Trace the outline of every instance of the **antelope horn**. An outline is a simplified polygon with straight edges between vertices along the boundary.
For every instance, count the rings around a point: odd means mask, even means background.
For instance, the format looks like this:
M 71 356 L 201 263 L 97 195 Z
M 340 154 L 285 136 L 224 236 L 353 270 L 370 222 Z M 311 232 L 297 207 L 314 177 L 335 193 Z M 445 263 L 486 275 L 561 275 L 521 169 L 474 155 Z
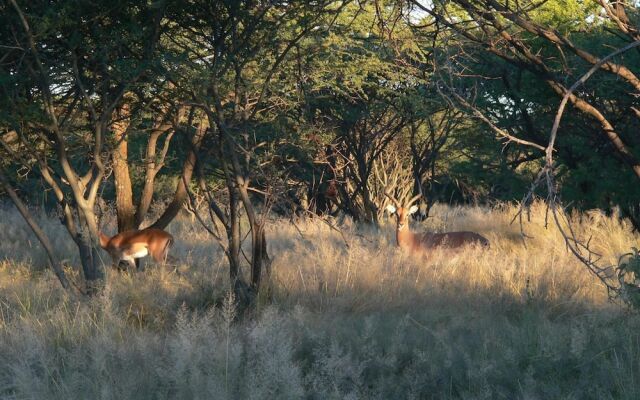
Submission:
M 406 207 L 408 207 L 410 206 L 422 196 L 421 194 L 418 194 L 413 197 L 407 202 Z
M 385 191 L 384 194 L 392 201 L 395 206 L 395 207 L 399 209 L 401 206 L 399 202 L 393 197 L 390 195 L 388 191 Z

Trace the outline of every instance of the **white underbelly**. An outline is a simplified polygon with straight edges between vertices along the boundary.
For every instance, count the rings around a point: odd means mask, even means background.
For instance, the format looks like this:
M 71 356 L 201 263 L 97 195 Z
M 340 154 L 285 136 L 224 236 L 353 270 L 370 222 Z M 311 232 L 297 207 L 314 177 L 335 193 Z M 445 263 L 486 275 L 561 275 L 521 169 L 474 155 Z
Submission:
M 146 248 L 137 249 L 136 251 L 128 253 L 124 258 L 133 260 L 134 259 L 141 258 L 147 256 L 149 253 L 147 248 L 145 247 Z

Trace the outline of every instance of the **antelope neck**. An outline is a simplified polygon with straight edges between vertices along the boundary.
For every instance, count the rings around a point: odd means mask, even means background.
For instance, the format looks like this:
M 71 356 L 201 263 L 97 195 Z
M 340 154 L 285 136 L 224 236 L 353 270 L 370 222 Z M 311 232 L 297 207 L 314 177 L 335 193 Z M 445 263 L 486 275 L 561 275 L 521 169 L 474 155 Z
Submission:
M 404 244 L 408 244 L 410 245 L 412 238 L 412 234 L 408 228 L 407 224 L 403 224 L 398 226 L 396 234 L 397 243 L 400 247 Z

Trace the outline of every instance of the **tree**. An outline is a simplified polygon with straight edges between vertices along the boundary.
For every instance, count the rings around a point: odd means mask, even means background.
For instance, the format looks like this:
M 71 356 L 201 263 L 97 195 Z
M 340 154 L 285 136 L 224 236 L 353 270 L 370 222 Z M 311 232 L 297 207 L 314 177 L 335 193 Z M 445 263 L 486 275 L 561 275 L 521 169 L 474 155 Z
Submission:
M 267 263 L 265 225 L 270 203 L 280 179 L 271 173 L 278 160 L 274 155 L 272 144 L 277 141 L 277 133 L 272 130 L 274 122 L 269 120 L 271 110 L 281 110 L 283 99 L 289 97 L 292 86 L 281 74 L 291 52 L 300 41 L 316 29 L 324 29 L 346 4 L 342 2 L 255 2 L 195 1 L 186 9 L 179 3 L 169 8 L 173 28 L 166 33 L 167 46 L 181 62 L 169 79 L 196 105 L 206 124 L 206 133 L 196 163 L 200 188 L 211 195 L 206 177 L 217 178 L 224 188 L 226 206 L 219 205 L 214 195 L 208 196 L 212 221 L 209 231 L 222 247 L 229 261 L 230 281 L 238 299 L 245 304 L 250 303 L 260 287 L 263 266 Z M 251 256 L 247 257 L 250 269 L 250 284 L 245 283 L 241 268 L 241 220 L 242 216 L 246 218 L 251 238 Z M 217 224 L 221 224 L 225 231 L 224 238 L 217 230 Z M 262 203 L 262 211 L 256 206 Z
M 482 93 L 480 106 L 493 102 L 494 113 L 484 113 L 485 118 L 498 126 L 506 113 L 513 115 L 523 122 L 519 138 L 538 145 L 546 142 L 544 131 L 551 125 L 550 110 L 554 109 L 558 99 L 567 93 L 567 81 L 572 82 L 614 48 L 619 48 L 633 39 L 632 21 L 635 15 L 626 2 L 524 2 L 513 2 L 493 0 L 473 1 L 462 0 L 449 2 L 437 1 L 430 5 L 413 1 L 413 5 L 429 15 L 433 22 L 447 28 L 463 50 L 457 58 L 440 64 L 451 66 L 458 84 L 454 89 L 461 98 L 469 100 L 468 89 L 477 86 Z M 637 192 L 626 183 L 640 178 L 637 134 L 633 133 L 638 123 L 633 92 L 638 91 L 638 78 L 630 66 L 637 63 L 638 54 L 631 52 L 598 65 L 602 73 L 570 95 L 569 101 L 574 110 L 557 146 L 560 176 L 564 194 L 578 206 L 608 208 L 618 204 L 637 226 Z
M 3 60 L 0 72 L 0 100 L 3 110 L 0 121 L 3 131 L 13 133 L 11 142 L 2 141 L 4 156 L 38 174 L 54 193 L 62 215 L 62 221 L 78 248 L 88 293 L 95 293 L 101 287 L 104 274 L 98 246 L 98 222 L 95 207 L 111 150 L 107 138 L 115 113 L 127 92 L 139 82 L 147 71 L 147 64 L 158 37 L 157 32 L 164 9 L 160 7 L 139 7 L 126 1 L 102 7 L 87 3 L 61 2 L 55 4 L 35 2 L 20 6 L 16 0 L 9 0 L 2 15 Z
M 387 200 L 374 173 L 374 165 L 391 143 L 406 135 L 411 124 L 420 124 L 425 115 L 416 113 L 416 103 L 425 99 L 416 95 L 428 85 L 429 73 L 425 54 L 418 44 L 426 45 L 428 37 L 413 34 L 400 19 L 402 15 L 396 7 L 373 3 L 349 5 L 337 20 L 334 30 L 303 47 L 306 57 L 299 57 L 299 75 L 305 103 L 303 116 L 310 127 L 317 127 L 314 135 L 323 145 L 319 147 L 318 163 L 313 175 L 321 177 L 327 182 L 338 182 L 339 203 L 342 210 L 357 220 L 378 224 Z M 380 18 L 396 21 L 389 24 L 379 24 Z M 407 156 L 407 152 L 401 151 L 398 155 Z M 314 184 L 321 187 L 322 183 L 314 180 Z
M 165 165 L 173 137 L 177 130 L 186 135 L 189 128 L 189 121 L 185 121 L 186 107 L 170 100 L 172 93 L 166 87 L 163 93 L 146 96 L 142 93 L 125 97 L 123 104 L 115 110 L 112 132 L 115 149 L 111 157 L 114 179 L 116 207 L 119 232 L 135 229 L 139 229 L 148 213 L 153 197 L 156 177 Z M 135 201 L 131 170 L 137 166 L 129 157 L 129 142 L 140 136 L 146 137 L 146 143 L 143 144 L 144 154 L 141 168 L 143 172 L 143 185 Z M 177 213 L 186 196 L 183 184 L 179 183 L 172 204 L 178 205 L 168 207 L 154 226 L 164 229 Z M 131 107 L 145 107 L 146 103 L 153 118 L 145 118 L 136 125 L 131 119 Z M 192 163 L 186 162 L 183 167 L 183 174 L 187 174 L 189 182 L 189 170 Z M 189 152 L 190 146 L 185 146 Z

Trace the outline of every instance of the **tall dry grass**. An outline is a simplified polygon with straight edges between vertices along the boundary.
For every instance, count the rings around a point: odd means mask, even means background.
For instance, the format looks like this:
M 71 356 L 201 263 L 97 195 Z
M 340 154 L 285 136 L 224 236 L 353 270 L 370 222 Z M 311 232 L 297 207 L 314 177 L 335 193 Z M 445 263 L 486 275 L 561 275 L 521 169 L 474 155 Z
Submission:
M 435 206 L 434 217 L 413 229 L 441 231 L 469 229 L 490 238 L 491 249 L 467 248 L 459 252 L 436 251 L 418 260 L 395 249 L 392 224 L 377 230 L 346 223 L 342 228 L 346 241 L 326 225 L 315 220 L 299 221 L 295 226 L 284 220 L 274 220 L 268 232 L 274 268 L 254 314 L 236 322 L 232 299 L 228 299 L 225 259 L 203 231 L 186 216 L 174 222 L 169 229 L 177 239 L 174 253 L 181 261 L 178 268 L 151 266 L 139 274 L 109 273 L 107 289 L 99 298 L 77 302 L 63 293 L 51 272 L 43 268 L 46 259 L 17 214 L 9 208 L 0 209 L 0 394 L 1 398 L 155 398 L 510 398 L 640 398 L 640 318 L 607 302 L 605 289 L 568 253 L 556 228 L 544 228 L 544 208 L 536 203 L 525 229 L 530 237 L 523 246 L 518 225 L 509 224 L 516 210 L 507 205 L 495 209 Z M 608 264 L 639 242 L 628 225 L 595 212 L 573 216 L 578 235 L 591 238 Z M 72 245 L 57 222 L 44 216 L 39 219 L 54 239 L 59 255 L 77 265 Z

